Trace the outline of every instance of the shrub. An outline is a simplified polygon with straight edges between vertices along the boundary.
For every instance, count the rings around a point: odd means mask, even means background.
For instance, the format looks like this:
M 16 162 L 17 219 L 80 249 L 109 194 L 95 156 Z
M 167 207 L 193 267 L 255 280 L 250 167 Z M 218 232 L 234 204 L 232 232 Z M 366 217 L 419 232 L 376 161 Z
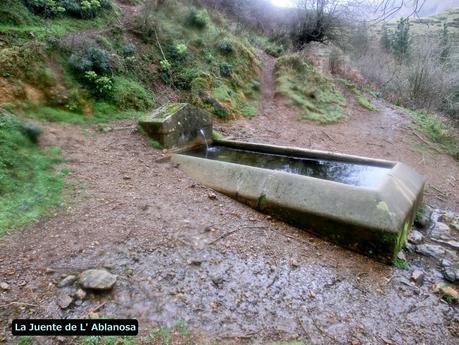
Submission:
M 111 4 L 110 0 L 24 0 L 25 3 L 34 14 L 42 15 L 46 17 L 51 17 L 63 14 L 79 18 L 95 18 L 102 10 L 111 8 Z
M 231 65 L 227 63 L 223 63 L 219 65 L 220 69 L 220 75 L 223 77 L 230 77 L 232 73 L 232 69 L 233 70 Z
M 81 55 L 77 54 L 73 54 L 70 56 L 69 63 L 76 71 L 81 72 L 93 71 L 99 74 L 105 74 L 115 71 L 115 64 L 111 55 L 108 51 L 97 47 L 88 47 Z
M 193 9 L 190 13 L 188 17 L 188 22 L 190 25 L 195 27 L 199 29 L 204 29 L 208 24 L 210 20 L 208 13 L 206 9 L 199 10 Z
M 87 71 L 84 75 L 87 84 L 90 88 L 90 91 L 97 95 L 101 97 L 106 97 L 110 95 L 112 91 L 113 87 L 113 81 L 110 77 L 97 75 L 97 73 L 93 71 Z
M 221 53 L 225 55 L 228 55 L 234 52 L 234 48 L 233 47 L 232 42 L 228 41 L 224 41 L 219 44 L 218 48 Z
M 182 43 L 179 43 L 174 45 L 168 49 L 168 56 L 170 61 L 174 64 L 178 64 L 184 61 L 187 56 L 188 50 L 188 49 L 186 45 Z
M 123 48 L 123 54 L 126 58 L 127 57 L 134 55 L 136 51 L 136 46 L 132 43 L 127 43 Z
M 119 109 L 123 110 L 134 109 L 140 111 L 142 111 L 152 107 L 154 105 L 153 96 L 141 85 L 135 81 L 131 80 L 121 77 L 115 77 L 113 81 L 113 88 L 112 97 L 114 102 Z

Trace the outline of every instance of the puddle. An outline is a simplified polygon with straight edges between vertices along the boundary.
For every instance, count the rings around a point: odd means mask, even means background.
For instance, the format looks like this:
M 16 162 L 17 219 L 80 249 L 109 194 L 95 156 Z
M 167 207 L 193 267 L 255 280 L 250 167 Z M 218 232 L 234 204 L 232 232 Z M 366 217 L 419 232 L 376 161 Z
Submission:
M 221 146 L 214 145 L 207 147 L 203 145 L 199 147 L 183 153 L 183 154 L 197 157 L 210 159 L 268 169 L 317 178 L 356 186 L 367 187 L 373 187 L 377 186 L 383 176 L 389 172 L 391 168 L 378 166 L 367 164 L 357 164 L 336 160 L 325 160 L 313 158 L 301 157 L 296 157 L 237 149 Z

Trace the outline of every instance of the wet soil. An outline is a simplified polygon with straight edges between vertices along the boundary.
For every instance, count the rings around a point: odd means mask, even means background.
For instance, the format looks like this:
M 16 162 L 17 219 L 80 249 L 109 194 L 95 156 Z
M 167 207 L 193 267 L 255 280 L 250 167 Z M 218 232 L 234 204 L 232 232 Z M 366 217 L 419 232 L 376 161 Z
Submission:
M 0 292 L 0 339 L 9 343 L 13 342 L 9 330 L 11 319 L 21 317 L 51 318 L 101 316 L 138 318 L 143 332 L 159 325 L 172 325 L 178 320 L 184 320 L 193 334 L 201 334 L 205 343 L 249 344 L 277 340 L 300 339 L 316 344 L 457 344 L 459 340 L 459 309 L 457 304 L 448 304 L 433 292 L 433 285 L 443 280 L 439 258 L 418 254 L 415 247 L 406 253 L 410 267 L 405 270 L 387 266 L 314 237 L 308 233 L 275 220 L 195 182 L 170 163 L 161 160 L 167 153 L 151 148 L 135 127 L 132 120 L 109 125 L 112 131 L 98 132 L 97 127 L 54 124 L 47 124 L 42 144 L 60 145 L 66 160 L 64 166 L 71 168 L 65 202 L 61 209 L 20 231 L 13 232 L 0 240 L 0 281 L 8 283 L 11 288 Z M 216 125 L 227 134 L 242 139 L 314 148 L 405 161 L 430 178 L 425 201 L 435 206 L 458 211 L 457 182 L 459 167 L 450 157 L 426 151 L 412 132 L 410 118 L 383 102 L 375 101 L 380 111 L 372 113 L 361 110 L 350 98 L 349 117 L 342 123 L 324 126 L 298 120 L 297 109 L 287 107 L 284 99 L 273 98 L 272 58 L 264 66 L 262 114 L 255 118 Z M 76 287 L 58 289 L 57 284 L 63 277 L 94 267 L 105 268 L 119 277 L 112 293 L 93 294 L 63 310 L 56 303 L 61 293 L 72 295 Z M 409 280 L 414 269 L 425 272 L 424 284 L 417 286 Z M 450 260 L 457 260 L 457 250 L 449 248 Z M 48 338 L 40 340 L 51 345 L 59 340 Z M 433 230 L 423 231 L 428 242 Z M 60 339 L 61 343 L 68 343 L 74 340 Z

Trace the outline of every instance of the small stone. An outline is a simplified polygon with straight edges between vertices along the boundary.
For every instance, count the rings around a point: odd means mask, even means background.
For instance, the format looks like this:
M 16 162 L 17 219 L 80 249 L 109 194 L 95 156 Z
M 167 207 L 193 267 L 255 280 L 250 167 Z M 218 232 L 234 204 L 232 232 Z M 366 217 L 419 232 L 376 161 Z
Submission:
M 397 254 L 397 258 L 401 260 L 406 261 L 406 256 L 404 252 L 402 251 L 401 251 Z
M 79 279 L 79 284 L 85 289 L 99 290 L 104 291 L 112 289 L 117 280 L 117 276 L 112 274 L 105 270 L 101 269 L 91 269 L 85 271 L 80 274 Z
M 211 278 L 211 279 L 213 283 L 218 288 L 220 288 L 224 281 L 223 277 L 219 276 L 214 276 L 212 277 Z
M 131 178 L 131 177 L 126 175 L 122 177 L 124 178 L 122 179 L 126 180 L 130 180 Z
M 424 280 L 424 272 L 423 272 L 419 270 L 414 270 L 411 276 L 411 280 L 415 282 L 417 286 L 418 285 L 422 285 Z
M 440 234 L 444 233 L 448 233 L 450 231 L 450 227 L 446 224 L 442 222 L 438 222 L 435 227 L 436 227 L 437 232 Z
M 289 265 L 294 268 L 296 268 L 300 266 L 298 262 L 294 259 L 290 259 L 289 261 Z
M 420 232 L 416 230 L 412 230 L 409 234 L 408 237 L 408 241 L 414 244 L 419 244 L 423 241 L 424 237 L 421 232 Z
M 75 294 L 75 297 L 79 299 L 80 300 L 82 300 L 86 298 L 87 294 L 84 290 L 80 289 L 78 289 Z
M 66 294 L 62 294 L 58 296 L 57 303 L 61 309 L 65 309 L 69 307 L 73 301 L 73 298 L 70 296 Z
M 68 275 L 57 284 L 57 287 L 60 288 L 66 287 L 71 285 L 76 281 L 77 277 L 74 275 Z
M 9 284 L 5 283 L 7 282 L 3 282 L 1 283 L 0 284 L 0 289 L 5 290 L 5 291 L 10 289 Z
M 452 287 L 446 284 L 440 283 L 435 286 L 434 291 L 438 293 L 442 296 L 443 299 L 448 300 L 454 301 L 458 300 L 459 296 L 458 292 Z
M 443 270 L 443 274 L 444 278 L 450 282 L 454 283 L 459 282 L 459 267 L 445 267 Z
M 443 214 L 438 217 L 438 222 L 440 222 L 444 223 L 449 224 L 453 222 L 455 217 L 453 213 L 450 213 L 448 212 Z
M 216 200 L 217 199 L 217 195 L 215 193 L 211 192 L 208 194 L 208 198 L 212 200 Z

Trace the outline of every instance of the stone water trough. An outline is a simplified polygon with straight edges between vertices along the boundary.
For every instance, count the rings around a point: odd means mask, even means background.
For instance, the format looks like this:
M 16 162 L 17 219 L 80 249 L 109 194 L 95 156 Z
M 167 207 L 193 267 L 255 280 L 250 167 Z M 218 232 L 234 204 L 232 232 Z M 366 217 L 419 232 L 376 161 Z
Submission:
M 321 237 L 345 247 L 387 263 L 393 262 L 405 242 L 415 216 L 416 211 L 422 200 L 425 178 L 403 163 L 306 149 L 224 140 L 216 140 L 209 142 L 201 140 L 201 145 L 178 152 L 171 156 L 171 160 L 185 172 L 201 183 L 248 205 L 262 212 L 272 215 L 298 227 L 303 228 Z

